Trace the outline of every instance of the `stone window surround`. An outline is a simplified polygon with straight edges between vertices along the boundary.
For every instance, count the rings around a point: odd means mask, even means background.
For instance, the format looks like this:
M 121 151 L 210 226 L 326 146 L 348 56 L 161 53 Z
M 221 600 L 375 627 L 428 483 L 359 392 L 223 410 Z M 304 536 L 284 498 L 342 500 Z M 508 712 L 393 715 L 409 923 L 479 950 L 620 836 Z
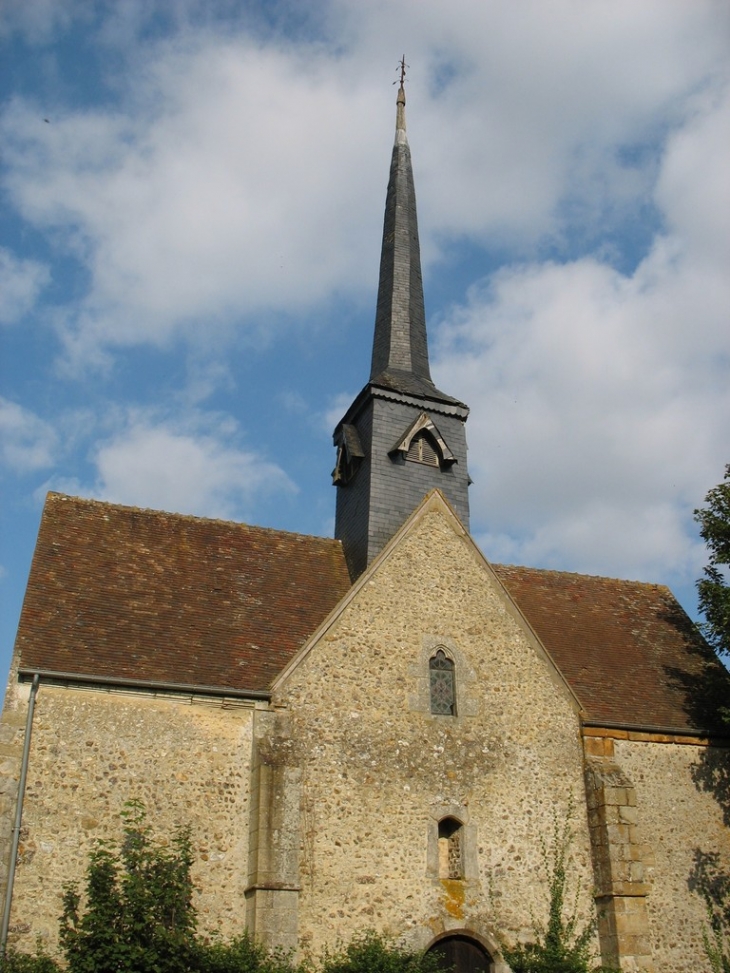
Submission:
M 431 712 L 436 715 L 444 715 L 453 716 L 457 715 L 457 699 L 454 661 L 447 657 L 443 649 L 439 648 L 429 661 Z
M 463 825 L 459 820 L 453 817 L 447 817 L 440 820 L 438 828 L 439 840 L 439 871 L 441 879 L 458 880 L 464 879 L 463 864 Z
M 409 666 L 409 675 L 413 681 L 414 692 L 409 695 L 408 706 L 410 711 L 422 713 L 429 720 L 445 720 L 458 722 L 476 715 L 478 711 L 478 698 L 475 691 L 477 681 L 475 672 L 455 643 L 449 638 L 442 635 L 424 634 L 422 638 L 422 647 L 419 660 L 416 664 Z M 454 679 L 456 699 L 456 711 L 454 715 L 435 714 L 431 713 L 430 660 L 440 648 L 454 664 Z
M 478 882 L 477 838 L 476 826 L 470 823 L 468 808 L 462 805 L 443 805 L 432 806 L 429 811 L 427 842 L 427 876 L 434 881 L 441 881 L 439 854 L 439 825 L 446 819 L 452 819 L 460 823 L 462 879 L 453 881 Z
M 406 431 L 400 441 L 393 446 L 389 453 L 391 457 L 400 452 L 403 459 L 408 459 L 412 441 L 422 434 L 426 435 L 436 454 L 439 468 L 447 467 L 457 462 L 456 458 L 450 449 L 430 417 L 427 413 L 422 412 Z

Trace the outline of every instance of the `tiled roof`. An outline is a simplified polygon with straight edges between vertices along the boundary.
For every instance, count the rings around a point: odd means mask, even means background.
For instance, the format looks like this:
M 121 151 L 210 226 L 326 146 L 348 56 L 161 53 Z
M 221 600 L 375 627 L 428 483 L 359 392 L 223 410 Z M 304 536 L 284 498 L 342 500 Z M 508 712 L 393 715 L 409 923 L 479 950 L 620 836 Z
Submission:
M 339 541 L 49 494 L 44 510 L 19 627 L 18 644 L 22 668 L 135 680 L 263 691 L 351 586 Z
M 16 641 L 22 668 L 120 680 L 216 687 L 238 692 L 263 692 L 351 587 L 339 541 L 49 494 L 44 510 Z M 690 730 L 716 727 L 718 702 L 729 705 L 727 673 L 715 660 L 668 589 L 663 586 L 527 568 L 493 565 L 496 573 L 575 692 L 589 722 Z
M 666 586 L 513 566 L 491 565 L 584 706 L 585 719 L 598 723 L 671 728 L 682 730 L 721 728 L 717 713 L 718 705 L 730 706 L 730 685 L 728 674 L 696 632 L 690 620 Z
M 458 407 L 468 411 L 468 407 L 457 399 L 437 389 L 432 382 L 401 369 L 389 368 L 371 379 L 369 385 L 373 388 L 379 388 L 411 396 Z

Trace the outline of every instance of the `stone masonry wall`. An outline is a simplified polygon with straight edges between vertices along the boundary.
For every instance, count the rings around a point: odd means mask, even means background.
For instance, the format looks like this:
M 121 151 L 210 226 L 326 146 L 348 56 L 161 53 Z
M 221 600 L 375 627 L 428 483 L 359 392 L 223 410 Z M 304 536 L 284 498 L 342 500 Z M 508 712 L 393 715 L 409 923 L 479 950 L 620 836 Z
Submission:
M 422 948 L 445 930 L 470 929 L 494 949 L 500 936 L 529 938 L 533 919 L 546 916 L 547 894 L 539 838 L 552 835 L 555 814 L 562 821 L 575 801 L 572 880 L 581 884 L 581 909 L 590 913 L 592 880 L 578 721 L 571 696 L 545 657 L 521 628 L 512 608 L 478 554 L 440 506 L 432 503 L 276 692 L 274 704 L 288 709 L 291 739 L 301 765 L 302 815 L 299 921 L 300 942 L 316 951 L 369 926 L 392 933 Z M 456 662 L 457 716 L 432 716 L 424 701 L 429 659 L 438 645 Z M 438 821 L 450 815 L 463 824 L 464 880 L 438 878 Z
M 706 973 L 711 971 L 702 947 L 702 931 L 706 916 L 702 900 L 695 890 L 701 878 L 703 861 L 713 863 L 727 875 L 730 871 L 730 806 L 727 785 L 730 751 L 721 748 L 642 740 L 614 740 L 615 760 L 634 783 L 639 824 L 653 852 L 647 872 L 652 889 L 646 900 L 656 969 Z
M 614 759 L 613 739 L 587 736 L 585 740 L 586 754 L 586 795 L 593 856 L 599 939 L 604 965 L 634 973 L 655 973 L 647 907 L 647 896 L 651 890 L 647 877 L 647 871 L 653 860 L 651 846 L 644 841 L 633 783 Z
M 165 840 L 177 826 L 191 824 L 195 858 L 194 879 L 203 891 L 196 901 L 201 929 L 230 935 L 244 929 L 248 838 L 249 761 L 253 710 L 234 705 L 223 708 L 220 702 L 191 702 L 189 698 L 159 697 L 52 687 L 41 683 L 37 698 L 10 928 L 9 944 L 32 953 L 38 934 L 51 950 L 56 947 L 62 883 L 82 877 L 96 839 L 117 839 L 121 833 L 120 811 L 127 799 L 143 800 L 153 833 Z

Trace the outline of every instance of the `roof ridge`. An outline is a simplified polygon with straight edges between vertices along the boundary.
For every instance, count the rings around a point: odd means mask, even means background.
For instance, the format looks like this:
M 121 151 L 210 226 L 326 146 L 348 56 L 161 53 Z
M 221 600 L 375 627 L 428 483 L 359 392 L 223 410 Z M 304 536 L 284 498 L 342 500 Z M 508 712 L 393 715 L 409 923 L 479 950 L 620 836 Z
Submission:
M 639 585 L 653 589 L 662 589 L 671 593 L 671 589 L 666 584 L 612 576 L 608 575 L 595 574 L 587 572 L 571 571 L 559 569 L 545 568 L 527 565 L 505 564 L 489 561 L 495 570 L 504 569 L 508 570 L 515 569 L 522 571 L 529 571 L 548 575 L 563 576 L 579 578 L 587 578 L 604 581 L 609 581 L 626 585 Z
M 210 517 L 165 510 L 158 508 L 143 507 L 92 498 L 81 497 L 65 494 L 55 491 L 48 491 L 46 499 L 46 503 L 57 502 L 70 502 L 78 505 L 102 507 L 117 510 L 178 519 L 196 523 L 215 524 L 244 529 L 253 533 L 283 535 L 287 537 L 298 538 L 341 546 L 341 541 L 335 538 L 331 538 L 273 527 L 267 527 L 249 524 L 243 521 L 231 520 L 220 517 Z

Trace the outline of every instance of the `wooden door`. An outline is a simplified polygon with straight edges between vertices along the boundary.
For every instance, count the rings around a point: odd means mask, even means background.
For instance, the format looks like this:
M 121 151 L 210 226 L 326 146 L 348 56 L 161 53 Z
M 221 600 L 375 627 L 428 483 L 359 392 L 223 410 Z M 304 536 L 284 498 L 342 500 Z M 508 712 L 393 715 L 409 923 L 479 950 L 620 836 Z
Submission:
M 428 951 L 439 956 L 441 968 L 445 971 L 453 971 L 453 973 L 488 973 L 492 968 L 491 958 L 484 948 L 476 941 L 465 935 L 453 935 L 440 940 Z

